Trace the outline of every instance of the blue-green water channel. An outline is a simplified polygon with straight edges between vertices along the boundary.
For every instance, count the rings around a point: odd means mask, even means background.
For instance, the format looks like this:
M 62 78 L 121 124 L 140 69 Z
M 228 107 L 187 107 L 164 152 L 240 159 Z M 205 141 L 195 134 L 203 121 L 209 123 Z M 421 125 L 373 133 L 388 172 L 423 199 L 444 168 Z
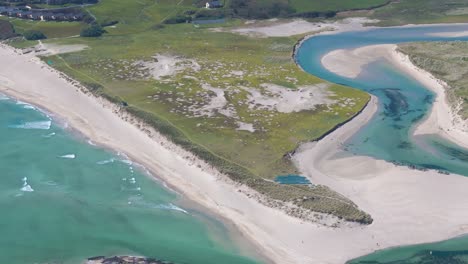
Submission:
M 223 224 L 190 206 L 180 205 L 178 196 L 145 175 L 144 170 L 122 156 L 93 146 L 65 129 L 46 115 L 29 105 L 20 103 L 0 95 L 0 211 L 0 263 L 18 264 L 31 263 L 82 263 L 86 258 L 101 255 L 141 255 L 181 263 L 246 263 L 257 263 L 243 256 L 239 247 Z
M 374 62 L 366 67 L 361 75 L 354 79 L 342 77 L 332 73 L 325 69 L 320 62 L 323 55 L 333 50 L 340 49 L 347 49 L 370 45 L 420 41 L 461 40 L 468 40 L 468 37 L 452 38 L 432 37 L 429 33 L 463 31 L 468 30 L 468 24 L 456 25 L 383 28 L 355 32 L 350 32 L 317 36 L 306 40 L 297 52 L 296 60 L 307 72 L 329 81 L 361 89 L 378 97 L 379 101 L 379 110 L 370 122 L 348 141 L 344 149 L 350 155 L 365 155 L 420 169 L 435 169 L 442 172 L 450 172 L 462 175 L 468 176 L 468 150 L 459 147 L 441 138 L 434 136 L 423 136 L 413 137 L 411 132 L 415 125 L 425 117 L 432 104 L 435 95 L 412 78 L 401 72 L 384 60 Z M 398 248 L 376 253 L 355 261 L 351 263 L 467 263 L 468 249 L 468 237 L 432 244 Z M 452 262 L 454 258 L 462 262 Z

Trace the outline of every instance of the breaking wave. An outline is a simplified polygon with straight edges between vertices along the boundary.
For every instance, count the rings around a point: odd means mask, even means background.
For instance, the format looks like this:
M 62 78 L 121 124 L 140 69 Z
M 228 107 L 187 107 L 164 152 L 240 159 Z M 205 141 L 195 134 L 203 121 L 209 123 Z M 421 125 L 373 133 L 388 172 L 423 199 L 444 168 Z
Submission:
M 71 159 L 75 159 L 76 157 L 76 155 L 74 154 L 68 154 L 60 156 L 59 155 L 60 158 Z
M 112 158 L 111 159 L 99 161 L 97 162 L 96 163 L 100 165 L 104 165 L 109 163 L 113 163 L 115 160 L 116 159 Z
M 49 138 L 56 135 L 56 134 L 57 133 L 53 132 L 48 134 L 42 136 L 42 137 L 47 138 Z
M 49 121 L 42 121 L 28 122 L 18 125 L 12 125 L 8 126 L 11 128 L 24 129 L 32 129 L 49 130 L 51 126 L 52 121 L 51 123 L 50 119 Z
M 171 203 L 167 204 L 161 204 L 156 206 L 156 208 L 167 210 L 171 210 L 178 211 L 183 213 L 188 214 L 188 211 L 185 210 Z
M 21 191 L 26 192 L 32 192 L 34 191 L 32 187 L 27 183 L 27 177 L 25 177 L 21 180 L 23 181 L 23 188 L 22 186 Z
M 26 192 L 33 192 L 34 190 L 31 186 L 27 184 L 28 185 L 23 186 L 21 189 L 21 191 Z
M 150 202 L 144 201 L 142 197 L 140 196 L 133 196 L 128 199 L 128 203 L 129 205 L 133 205 L 140 206 L 148 208 L 164 210 L 168 210 L 180 212 L 187 214 L 189 214 L 189 212 L 171 203 L 165 204 L 154 204 Z
M 127 159 L 124 159 L 119 161 L 121 162 L 128 165 L 133 165 L 133 162 L 132 161 Z

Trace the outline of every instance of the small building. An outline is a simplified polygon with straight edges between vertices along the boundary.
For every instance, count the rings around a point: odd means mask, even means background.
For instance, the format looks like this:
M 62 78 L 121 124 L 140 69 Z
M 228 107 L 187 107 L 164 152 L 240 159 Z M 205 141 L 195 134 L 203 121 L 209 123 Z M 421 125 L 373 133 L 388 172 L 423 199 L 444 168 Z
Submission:
M 30 15 L 33 13 L 29 11 L 19 11 L 16 16 L 19 18 L 29 18 L 29 14 Z
M 17 17 L 17 15 L 19 11 L 17 10 L 12 10 L 8 11 L 7 15 L 11 17 Z
M 224 5 L 220 2 L 222 1 L 209 1 L 211 2 L 207 2 L 205 6 L 205 7 L 209 9 L 214 8 L 220 8 Z
M 32 13 L 34 14 L 30 14 L 29 17 L 30 19 L 35 20 L 41 20 L 41 14 L 37 13 L 38 14 Z

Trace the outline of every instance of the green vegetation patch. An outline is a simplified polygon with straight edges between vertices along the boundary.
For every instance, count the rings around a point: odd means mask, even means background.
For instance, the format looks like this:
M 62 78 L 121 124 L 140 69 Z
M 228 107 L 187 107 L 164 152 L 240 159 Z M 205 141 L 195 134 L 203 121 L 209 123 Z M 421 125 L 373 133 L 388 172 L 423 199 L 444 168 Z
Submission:
M 236 34 L 214 31 L 209 25 L 199 26 L 184 23 L 160 25 L 169 18 L 193 11 L 192 1 L 151 1 L 104 0 L 88 9 L 100 22 L 105 21 L 119 21 L 119 23 L 105 29 L 108 33 L 98 38 L 66 38 L 44 41 L 62 45 L 81 44 L 88 46 L 88 50 L 43 58 L 56 68 L 84 84 L 90 91 L 122 106 L 124 110 L 140 118 L 180 146 L 200 157 L 236 182 L 247 185 L 272 199 L 293 204 L 307 210 L 332 214 L 344 219 L 364 223 L 371 223 L 371 217 L 359 210 L 353 203 L 327 188 L 319 186 L 312 188 L 308 186 L 297 187 L 278 184 L 272 181 L 276 176 L 298 173 L 288 154 L 292 152 L 302 143 L 318 138 L 338 124 L 346 121 L 360 111 L 369 99 L 367 93 L 326 82 L 304 72 L 296 66 L 292 58 L 292 50 L 298 38 L 270 38 L 254 39 Z
M 48 38 L 59 38 L 66 37 L 75 36 L 79 35 L 82 28 L 86 27 L 86 24 L 79 22 L 53 22 L 25 20 L 23 19 L 7 18 L 9 22 L 13 25 L 16 32 L 23 35 L 25 31 L 34 30 L 42 32 Z
M 468 117 L 468 56 L 467 52 L 468 48 L 468 42 L 456 41 L 458 42 L 441 42 L 419 43 L 399 44 L 399 50 L 404 53 L 408 54 L 412 62 L 419 67 L 431 72 L 434 76 L 444 81 L 451 87 L 447 89 L 448 100 L 461 117 L 466 120 Z
M 7 39 L 16 36 L 16 34 L 12 24 L 9 22 L 4 20 L 0 20 L 0 40 Z
M 448 1 L 432 0 L 401 0 L 399 1 L 393 1 L 393 3 L 373 11 L 371 17 L 381 20 L 382 21 L 378 24 L 383 26 L 411 24 L 412 23 L 416 24 L 431 23 L 453 23 L 458 22 L 462 23 L 468 21 L 468 0 L 452 0 Z
M 37 40 L 46 39 L 47 37 L 41 32 L 37 30 L 28 30 L 23 33 L 23 37 L 24 36 L 26 40 Z
M 326 1 L 312 0 L 230 0 L 228 6 L 232 11 L 235 16 L 254 19 L 263 19 L 275 17 L 291 17 L 295 16 L 316 17 L 333 17 L 337 12 L 341 11 L 361 9 L 370 9 L 384 5 L 391 1 L 385 0 L 330 0 Z

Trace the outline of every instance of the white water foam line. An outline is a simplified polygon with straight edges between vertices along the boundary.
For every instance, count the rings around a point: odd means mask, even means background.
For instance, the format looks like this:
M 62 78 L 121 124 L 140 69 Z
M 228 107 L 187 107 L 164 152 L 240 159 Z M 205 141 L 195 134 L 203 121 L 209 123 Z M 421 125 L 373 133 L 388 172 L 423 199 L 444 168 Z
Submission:
M 48 121 L 44 121 L 26 122 L 25 123 L 18 125 L 13 125 L 9 126 L 10 128 L 25 129 L 34 129 L 45 130 L 49 130 L 51 126 L 52 122 L 50 120 Z

